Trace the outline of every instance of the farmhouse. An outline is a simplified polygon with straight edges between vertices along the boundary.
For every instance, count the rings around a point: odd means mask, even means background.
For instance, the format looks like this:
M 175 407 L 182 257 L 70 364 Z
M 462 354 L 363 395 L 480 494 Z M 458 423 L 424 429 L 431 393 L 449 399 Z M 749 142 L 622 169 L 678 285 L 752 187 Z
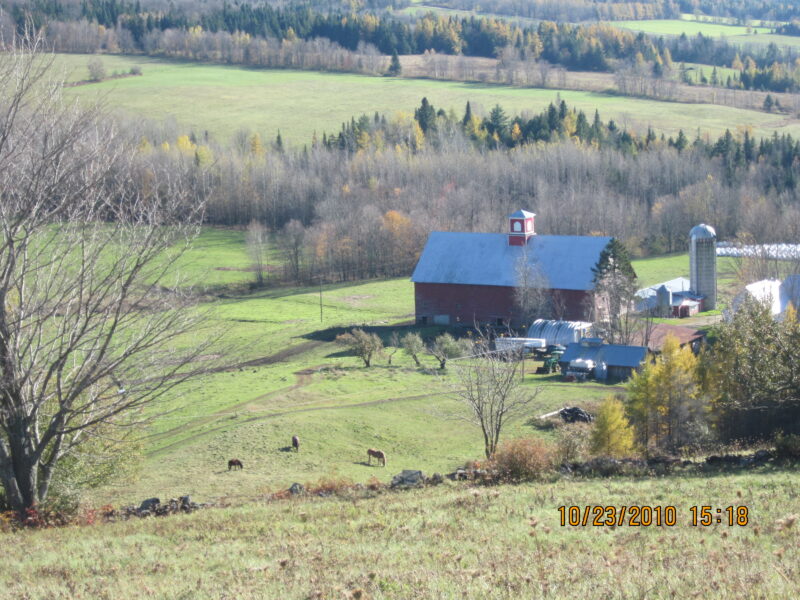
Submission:
M 592 311 L 593 269 L 598 262 L 602 251 L 610 241 L 611 237 L 535 235 L 534 213 L 519 210 L 508 217 L 508 233 L 431 232 L 412 277 L 415 287 L 416 322 L 449 325 L 460 323 L 471 326 L 474 322 L 516 326 L 524 324 L 515 301 L 515 289 L 519 284 L 521 266 L 538 275 L 537 287 L 545 291 L 561 319 L 587 320 Z

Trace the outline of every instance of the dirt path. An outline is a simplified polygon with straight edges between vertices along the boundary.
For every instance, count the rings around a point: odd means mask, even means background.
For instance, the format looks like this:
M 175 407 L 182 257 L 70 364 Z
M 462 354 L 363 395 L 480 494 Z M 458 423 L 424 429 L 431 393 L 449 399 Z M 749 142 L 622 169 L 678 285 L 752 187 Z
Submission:
M 220 366 L 209 371 L 215 373 L 231 371 L 249 367 L 262 366 L 284 361 L 299 354 L 305 353 L 310 351 L 325 343 L 324 341 L 310 340 L 290 347 L 274 354 L 230 365 Z
M 214 421 L 221 417 L 230 415 L 232 411 L 252 403 L 262 401 L 279 394 L 285 394 L 310 384 L 315 370 L 325 365 L 318 366 L 295 372 L 296 381 L 293 385 L 280 388 L 259 396 L 245 400 L 191 421 L 191 429 Z M 275 354 L 232 365 L 217 368 L 210 372 L 215 373 L 232 371 L 247 367 L 260 366 L 281 362 L 291 357 L 310 351 L 324 343 L 319 341 L 308 341 L 286 349 Z M 185 430 L 187 426 L 183 425 L 174 427 L 165 431 L 147 436 L 143 439 L 153 442 L 169 437 L 180 431 Z

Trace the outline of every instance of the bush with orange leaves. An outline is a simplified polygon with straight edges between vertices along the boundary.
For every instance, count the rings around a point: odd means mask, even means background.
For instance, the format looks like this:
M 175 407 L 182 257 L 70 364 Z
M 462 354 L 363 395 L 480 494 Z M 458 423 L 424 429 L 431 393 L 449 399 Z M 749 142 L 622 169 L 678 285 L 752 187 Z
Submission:
M 552 471 L 556 457 L 556 452 L 552 445 L 543 440 L 535 438 L 521 438 L 501 443 L 494 455 L 488 462 L 486 466 L 494 480 L 506 482 L 517 482 L 535 480 Z

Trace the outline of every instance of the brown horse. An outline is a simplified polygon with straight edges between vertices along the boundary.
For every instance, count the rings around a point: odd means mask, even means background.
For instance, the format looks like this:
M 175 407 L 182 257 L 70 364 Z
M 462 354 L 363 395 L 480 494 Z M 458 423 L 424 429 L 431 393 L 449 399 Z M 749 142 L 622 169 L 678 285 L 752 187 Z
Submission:
M 237 469 L 243 469 L 243 465 L 241 460 L 235 458 L 228 461 L 228 470 L 239 468 Z
M 386 456 L 384 452 L 380 450 L 370 448 L 367 451 L 369 464 L 371 465 L 371 460 L 374 456 L 385 468 L 386 464 Z
M 296 452 L 299 452 L 300 444 L 299 436 L 295 435 L 293 436 L 292 437 L 292 446 Z

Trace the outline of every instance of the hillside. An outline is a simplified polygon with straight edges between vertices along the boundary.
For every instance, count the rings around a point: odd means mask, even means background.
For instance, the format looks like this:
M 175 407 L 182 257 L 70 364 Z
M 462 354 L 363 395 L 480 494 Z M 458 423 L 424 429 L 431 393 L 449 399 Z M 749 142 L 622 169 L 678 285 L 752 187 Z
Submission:
M 226 509 L 210 509 L 189 515 L 2 535 L 5 556 L 0 569 L 0 598 L 48 599 L 53 598 L 256 598 L 557 598 L 792 598 L 800 593 L 798 578 L 797 472 L 722 474 L 708 478 L 674 476 L 641 481 L 622 479 L 555 482 L 485 488 L 454 484 L 419 491 L 379 494 L 364 491 L 348 499 L 326 498 L 255 503 Z M 561 527 L 558 507 L 563 505 L 676 506 L 677 522 L 673 527 Z M 748 506 L 749 525 L 692 526 L 690 507 L 704 504 L 719 508 Z
M 597 108 L 605 119 L 612 118 L 628 129 L 644 133 L 648 126 L 672 136 L 682 128 L 717 136 L 729 128 L 751 126 L 756 136 L 768 136 L 775 132 L 800 135 L 800 122 L 790 116 L 710 104 L 687 104 L 571 90 L 511 87 L 496 85 L 286 70 L 264 70 L 186 62 L 174 62 L 142 57 L 114 56 L 102 57 L 107 72 L 127 71 L 134 65 L 141 66 L 143 75 L 67 88 L 67 96 L 87 101 L 101 100 L 107 107 L 132 117 L 143 115 L 156 119 L 174 119 L 180 134 L 192 129 L 200 138 L 206 130 L 218 140 L 229 141 L 238 130 L 254 131 L 271 140 L 280 132 L 284 140 L 296 145 L 310 144 L 313 135 L 338 131 L 341 124 L 355 115 L 381 113 L 391 116 L 398 111 L 412 112 L 423 96 L 436 106 L 461 112 L 468 101 L 478 113 L 488 113 L 498 102 L 509 112 L 540 111 L 559 96 L 572 107 L 593 114 Z M 68 73 L 71 81 L 86 79 L 89 55 L 58 55 L 57 64 Z
M 332 341 L 347 326 L 371 326 L 388 344 L 390 333 L 413 331 L 414 287 L 406 278 L 322 287 L 322 321 L 320 317 L 320 288 L 279 287 L 250 293 L 235 287 L 251 280 L 241 232 L 207 228 L 181 268 L 192 280 L 211 286 L 209 292 L 226 296 L 213 304 L 214 319 L 226 334 L 229 353 L 223 364 L 235 365 L 208 376 L 165 404 L 170 413 L 157 417 L 144 438 L 137 476 L 132 480 L 117 480 L 88 494 L 92 504 L 130 504 L 150 496 L 169 497 L 190 494 L 203 501 L 223 497 L 245 501 L 289 486 L 294 480 L 305 484 L 326 476 L 345 477 L 364 483 L 374 474 L 384 478 L 403 469 L 448 472 L 483 453 L 480 431 L 457 418 L 465 409 L 450 397 L 455 378 L 451 371 L 440 372 L 433 357 L 423 356 L 424 369 L 418 369 L 403 351 L 395 353 L 390 367 L 384 357 L 369 368 Z M 556 376 L 534 375 L 535 365 L 527 364 L 526 390 L 542 389 L 530 414 L 543 414 L 570 403 L 590 407 L 619 387 L 600 383 L 568 384 Z M 643 286 L 688 274 L 688 254 L 634 261 Z M 386 471 L 365 465 L 367 447 L 379 447 L 388 453 L 389 465 Z M 508 430 L 508 436 L 552 435 L 519 422 Z M 227 472 L 225 463 L 236 456 L 246 465 L 242 472 Z M 288 452 L 292 434 L 301 436 L 302 452 Z M 730 281 L 730 258 L 720 264 L 721 281 Z M 423 336 L 436 335 L 437 327 L 421 329 Z

